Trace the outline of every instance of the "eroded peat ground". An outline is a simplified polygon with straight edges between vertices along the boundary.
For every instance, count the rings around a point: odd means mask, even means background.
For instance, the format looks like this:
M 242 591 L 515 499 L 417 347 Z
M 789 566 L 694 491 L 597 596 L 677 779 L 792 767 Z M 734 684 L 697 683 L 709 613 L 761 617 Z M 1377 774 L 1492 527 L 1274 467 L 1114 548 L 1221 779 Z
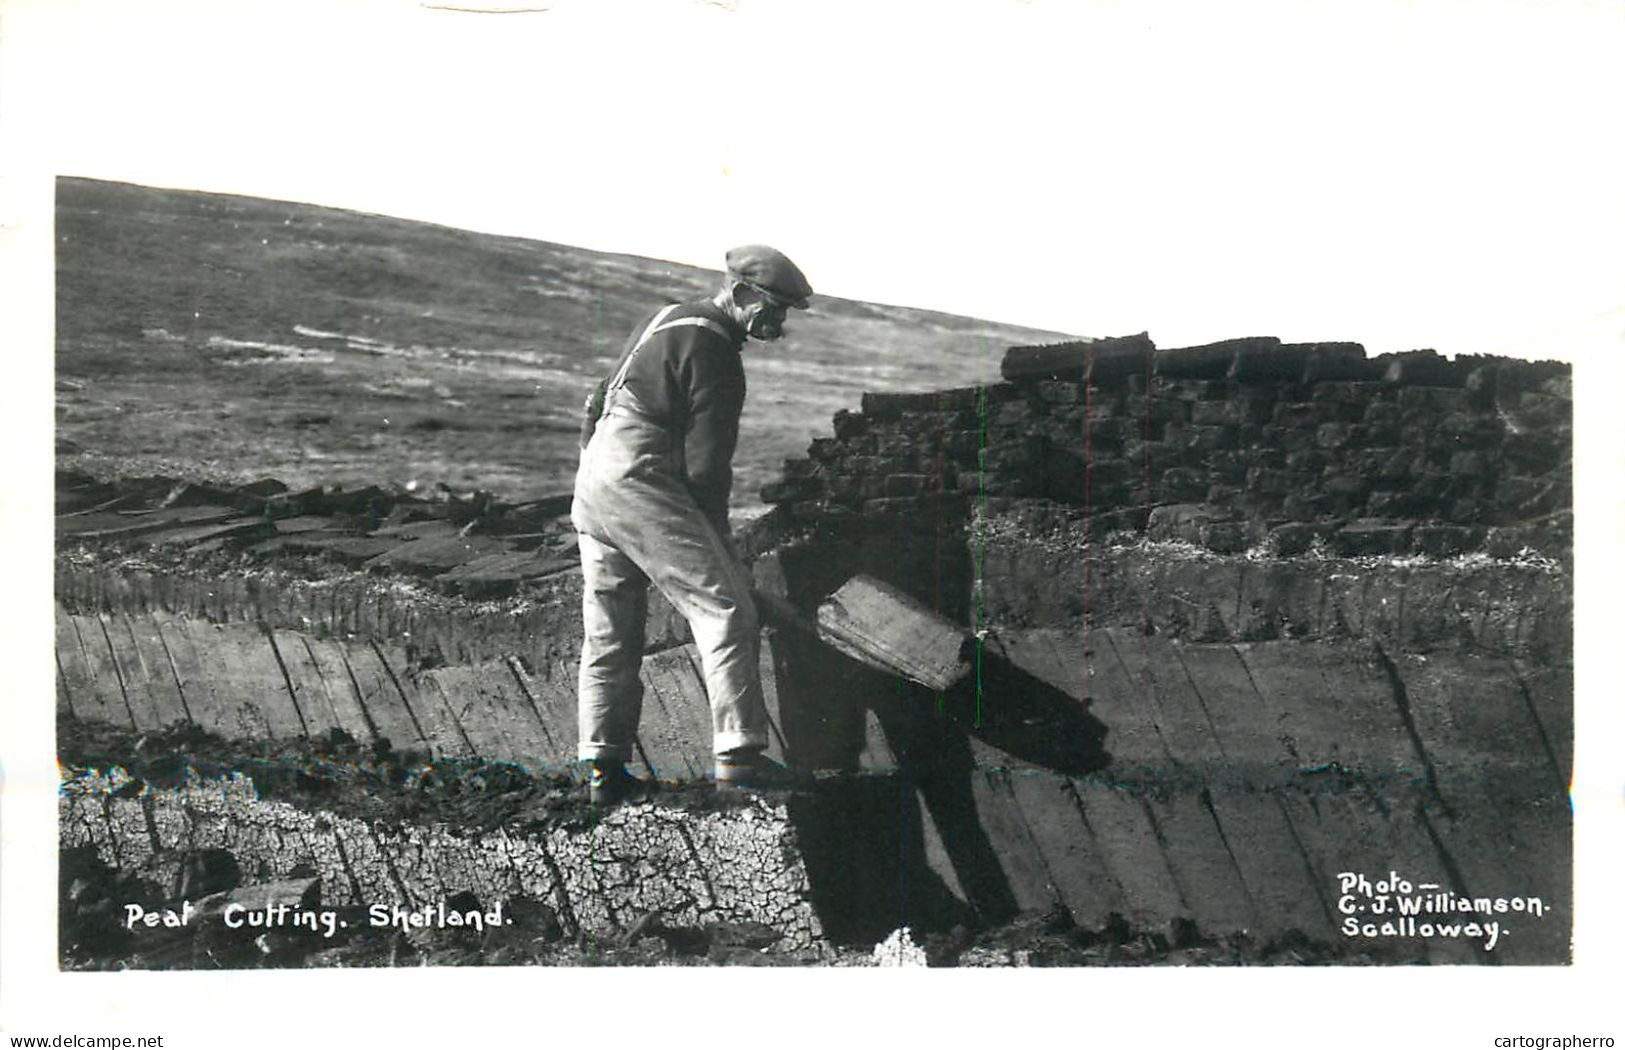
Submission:
M 505 965 L 578 966 L 859 966 L 876 964 L 875 944 L 823 943 L 785 951 L 781 932 L 765 922 L 716 920 L 688 925 L 655 909 L 631 911 L 611 929 L 585 930 L 551 900 L 516 893 L 487 901 L 463 889 L 429 905 L 430 925 L 411 925 L 425 909 L 324 903 L 315 867 L 305 863 L 280 873 L 242 863 L 239 853 L 217 846 L 151 850 L 136 864 L 109 866 L 91 844 L 63 850 L 58 911 L 62 966 L 74 970 Z M 564 776 L 536 778 L 507 763 L 431 761 L 426 755 L 362 746 L 338 730 L 319 742 L 281 745 L 251 752 L 189 726 L 143 733 L 63 719 L 57 745 L 67 778 L 116 770 L 117 785 L 104 806 L 178 788 L 250 778 L 255 798 L 361 820 L 380 828 L 445 826 L 462 835 L 586 831 L 606 817 L 585 804 L 580 786 Z M 1261 943 L 1243 934 L 1208 935 L 1186 921 L 1165 930 L 1137 930 L 1116 913 L 1099 930 L 1081 927 L 1063 907 L 992 925 L 964 925 L 914 933 L 915 964 L 935 966 L 1022 966 L 1304 964 L 1373 964 L 1382 958 L 1297 936 Z M 708 785 L 666 784 L 635 806 L 694 815 L 749 811 L 752 799 L 719 794 Z M 500 903 L 501 924 L 441 926 L 436 915 L 488 915 Z M 163 917 L 183 916 L 187 925 L 165 925 Z M 268 905 L 278 926 L 265 925 Z

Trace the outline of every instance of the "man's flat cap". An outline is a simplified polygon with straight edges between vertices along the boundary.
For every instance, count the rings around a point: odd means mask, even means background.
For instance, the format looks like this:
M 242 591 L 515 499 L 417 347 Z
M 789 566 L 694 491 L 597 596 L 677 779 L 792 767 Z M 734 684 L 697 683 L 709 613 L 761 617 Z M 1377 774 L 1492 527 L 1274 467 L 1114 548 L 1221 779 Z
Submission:
M 732 249 L 726 253 L 725 260 L 729 276 L 759 289 L 797 309 L 808 309 L 808 299 L 813 293 L 811 286 L 798 267 L 782 253 L 766 245 L 747 245 Z

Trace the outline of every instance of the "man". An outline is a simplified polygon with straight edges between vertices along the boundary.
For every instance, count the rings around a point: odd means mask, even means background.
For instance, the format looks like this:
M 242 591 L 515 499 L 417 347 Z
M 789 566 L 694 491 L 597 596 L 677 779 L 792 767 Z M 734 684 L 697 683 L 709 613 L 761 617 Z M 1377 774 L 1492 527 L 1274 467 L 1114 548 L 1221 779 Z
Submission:
M 773 248 L 752 244 L 727 252 L 725 283 L 713 298 L 669 306 L 635 328 L 613 372 L 589 400 L 572 511 L 583 567 L 583 643 L 579 676 L 579 758 L 590 764 L 590 798 L 598 806 L 618 802 L 644 786 L 626 770 L 641 713 L 642 690 L 639 675 L 645 632 L 648 584 L 652 582 L 689 623 L 712 713 L 718 787 L 788 786 L 789 771 L 765 758 L 767 719 L 758 665 L 759 625 L 749 577 L 733 546 L 728 521 L 731 466 L 747 386 L 740 355 L 747 336 L 768 342 L 780 338 L 789 308 L 806 309 L 812 289 L 797 266 Z

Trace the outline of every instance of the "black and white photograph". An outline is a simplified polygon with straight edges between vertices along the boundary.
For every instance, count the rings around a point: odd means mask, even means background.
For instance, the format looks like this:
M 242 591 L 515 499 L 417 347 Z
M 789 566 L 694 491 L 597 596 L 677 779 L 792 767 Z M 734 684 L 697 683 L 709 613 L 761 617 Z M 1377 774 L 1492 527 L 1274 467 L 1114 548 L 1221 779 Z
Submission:
M 1625 510 L 1625 429 L 1611 395 L 1625 379 L 1625 169 L 1616 135 L 1625 8 L 1586 0 L 852 3 L 783 0 L 0 1 L 0 170 L 13 471 L 5 489 L 8 564 L 1 1021 L 13 1045 L 286 1045 L 369 1003 L 353 1031 L 437 1039 L 594 1037 L 650 1009 L 655 1039 L 780 1038 L 802 1022 L 813 1039 L 1133 1037 L 1147 1046 L 1350 1039 L 1467 1046 L 1610 1046 L 1625 1033 L 1600 986 L 1618 967 L 1622 743 L 1609 633 Z M 730 1017 L 713 980 L 737 981 L 752 1002 Z

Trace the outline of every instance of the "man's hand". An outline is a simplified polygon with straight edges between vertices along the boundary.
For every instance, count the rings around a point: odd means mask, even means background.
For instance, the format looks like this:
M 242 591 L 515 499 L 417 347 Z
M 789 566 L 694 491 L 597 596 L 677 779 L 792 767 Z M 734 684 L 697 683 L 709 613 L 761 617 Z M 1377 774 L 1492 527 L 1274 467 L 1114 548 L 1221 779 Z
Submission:
M 795 630 L 817 637 L 818 633 L 816 625 L 813 621 L 802 615 L 787 599 L 753 589 L 752 597 L 757 607 L 759 619 L 762 623 L 780 629 Z
M 588 396 L 584 404 L 580 438 L 580 447 L 585 450 L 596 429 L 596 425 L 603 413 L 608 381 L 604 380 L 599 383 Z

